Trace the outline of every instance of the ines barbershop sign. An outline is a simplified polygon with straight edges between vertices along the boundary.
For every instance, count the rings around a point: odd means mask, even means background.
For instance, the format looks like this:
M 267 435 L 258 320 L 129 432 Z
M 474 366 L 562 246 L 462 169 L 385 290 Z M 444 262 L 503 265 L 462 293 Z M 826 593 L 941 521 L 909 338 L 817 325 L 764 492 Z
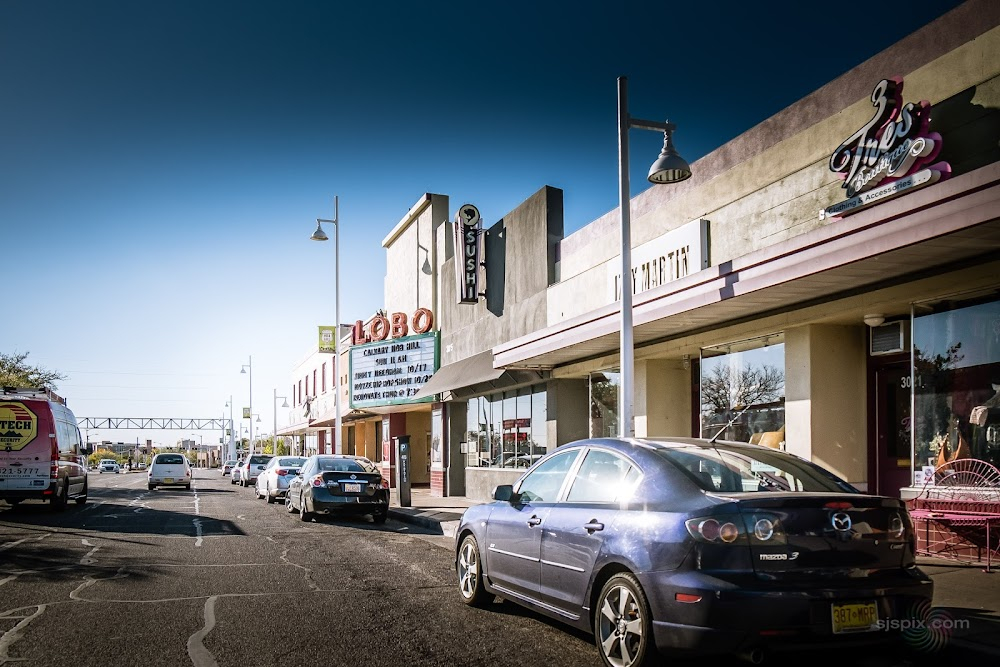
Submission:
M 931 104 L 926 101 L 902 103 L 903 82 L 901 78 L 880 80 L 871 94 L 871 101 L 875 111 L 871 119 L 841 144 L 831 156 L 828 168 L 844 179 L 843 187 L 849 199 L 820 211 L 820 219 L 850 214 L 869 206 L 934 183 L 950 175 L 950 165 L 945 162 L 932 163 L 940 152 L 942 141 L 938 133 L 929 131 Z
M 476 304 L 480 295 L 479 284 L 481 253 L 480 249 L 482 229 L 480 223 L 480 213 L 475 205 L 467 204 L 460 207 L 455 217 L 454 229 L 457 300 L 458 304 Z

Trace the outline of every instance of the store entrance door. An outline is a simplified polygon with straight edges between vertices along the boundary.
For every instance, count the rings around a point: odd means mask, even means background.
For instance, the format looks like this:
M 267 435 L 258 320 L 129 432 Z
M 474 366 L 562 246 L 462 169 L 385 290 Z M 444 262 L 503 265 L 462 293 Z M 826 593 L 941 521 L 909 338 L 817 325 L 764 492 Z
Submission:
M 874 407 L 874 447 L 870 448 L 870 477 L 875 483 L 875 488 L 868 491 L 891 497 L 899 497 L 901 488 L 911 485 L 911 409 L 910 368 L 908 359 L 885 362 L 873 359 L 872 375 L 874 390 L 870 405 Z

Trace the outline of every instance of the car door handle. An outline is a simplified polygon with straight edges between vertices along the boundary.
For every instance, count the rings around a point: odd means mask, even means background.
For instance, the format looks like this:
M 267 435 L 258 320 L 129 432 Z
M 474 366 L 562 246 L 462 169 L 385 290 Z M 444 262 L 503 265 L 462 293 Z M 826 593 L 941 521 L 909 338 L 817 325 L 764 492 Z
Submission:
M 592 520 L 592 521 L 584 525 L 584 529 L 588 531 L 588 533 L 592 533 L 595 531 L 600 531 L 604 529 L 604 524 L 596 521 L 597 520 Z
M 532 527 L 541 524 L 542 520 L 541 518 L 537 517 L 537 515 L 536 515 L 527 520 L 527 524 Z

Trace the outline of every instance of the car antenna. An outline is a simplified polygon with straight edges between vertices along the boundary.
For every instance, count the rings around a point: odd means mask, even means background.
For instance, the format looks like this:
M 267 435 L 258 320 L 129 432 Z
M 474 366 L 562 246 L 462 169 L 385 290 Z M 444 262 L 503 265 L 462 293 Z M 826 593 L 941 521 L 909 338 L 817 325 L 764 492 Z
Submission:
M 714 444 L 722 433 L 729 429 L 751 406 L 749 403 L 745 406 L 721 429 L 707 442 L 710 444 Z

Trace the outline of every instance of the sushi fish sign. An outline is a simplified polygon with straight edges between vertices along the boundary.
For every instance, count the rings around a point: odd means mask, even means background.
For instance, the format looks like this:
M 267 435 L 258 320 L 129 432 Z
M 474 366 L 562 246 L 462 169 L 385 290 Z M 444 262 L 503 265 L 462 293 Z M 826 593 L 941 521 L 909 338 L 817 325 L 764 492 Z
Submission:
M 950 165 L 945 162 L 931 164 L 940 152 L 942 141 L 938 133 L 929 131 L 931 104 L 926 101 L 902 103 L 903 82 L 901 78 L 881 80 L 875 87 L 870 98 L 875 111 L 871 119 L 842 143 L 830 157 L 829 168 L 844 179 L 843 187 L 848 198 L 842 202 L 821 210 L 819 216 L 821 220 L 851 214 L 869 206 L 934 183 L 950 174 Z

